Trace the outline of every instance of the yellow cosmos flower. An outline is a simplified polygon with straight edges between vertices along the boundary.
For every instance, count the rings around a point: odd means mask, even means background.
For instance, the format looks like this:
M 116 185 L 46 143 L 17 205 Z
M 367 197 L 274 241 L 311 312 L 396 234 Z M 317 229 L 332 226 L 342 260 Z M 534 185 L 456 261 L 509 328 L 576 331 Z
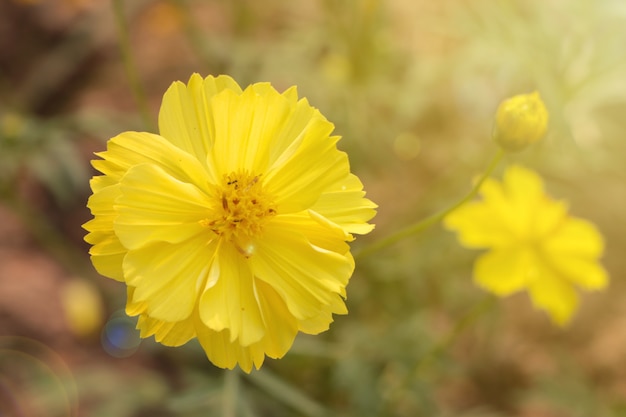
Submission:
M 125 132 L 111 139 L 92 165 L 103 174 L 90 180 L 93 193 L 87 204 L 95 218 L 85 224 L 93 264 L 102 275 L 127 283 L 128 291 L 127 314 L 137 316 L 142 338 L 152 336 L 164 345 L 179 346 L 197 336 L 209 359 L 219 367 L 232 368 L 237 364 L 247 372 L 262 365 L 265 355 L 278 359 L 288 351 L 298 331 L 314 334 L 327 330 L 334 314 L 345 314 L 345 288 L 355 266 L 347 242 L 354 240 L 352 234 L 366 234 L 374 228 L 366 222 L 375 215 L 375 204 L 365 198 L 361 181 L 350 172 L 347 155 L 335 148 L 339 137 L 330 135 L 334 126 L 304 99 L 298 99 L 295 86 L 280 94 L 269 83 L 257 83 L 243 90 L 228 76 L 202 78 L 195 73 L 186 85 L 177 81 L 165 93 L 159 115 L 159 135 L 140 132 Z
M 492 179 L 486 180 L 480 190 L 484 200 L 465 204 L 444 219 L 445 226 L 457 232 L 460 243 L 469 248 L 487 248 L 491 250 L 477 258 L 474 267 L 474 278 L 478 285 L 499 296 L 506 296 L 526 288 L 535 306 L 548 312 L 554 322 L 560 325 L 567 324 L 579 303 L 576 287 L 589 290 L 603 289 L 608 283 L 607 274 L 598 261 L 603 251 L 603 238 L 591 222 L 569 216 L 565 202 L 553 200 L 544 193 L 542 180 L 537 174 L 520 166 L 512 166 L 505 172 L 502 184 Z
M 534 92 L 530 94 L 523 94 L 514 96 L 502 102 L 497 109 L 493 136 L 495 141 L 504 149 L 511 152 L 520 151 L 532 144 L 542 139 L 546 134 L 548 122 L 548 112 L 538 92 Z

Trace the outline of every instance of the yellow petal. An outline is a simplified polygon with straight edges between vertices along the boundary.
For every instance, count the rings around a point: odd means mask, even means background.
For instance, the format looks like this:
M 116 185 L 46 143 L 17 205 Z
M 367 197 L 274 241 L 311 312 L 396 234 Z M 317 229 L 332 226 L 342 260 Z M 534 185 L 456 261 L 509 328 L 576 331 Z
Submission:
M 193 155 L 196 159 L 204 162 L 215 141 L 215 136 L 212 113 L 208 108 L 208 101 L 215 95 L 224 90 L 229 90 L 240 93 L 241 89 L 231 77 L 223 75 L 216 78 L 211 76 L 204 79 L 198 74 L 193 74 L 187 85 L 181 82 L 175 82 L 168 89 L 164 95 L 159 115 L 159 130 L 161 135 L 177 147 Z
M 361 190 L 363 187 L 359 179 L 355 175 L 350 174 L 341 181 L 331 186 L 329 190 L 321 194 L 318 200 L 310 209 L 339 225 L 346 231 L 350 233 L 365 234 L 370 232 L 375 226 L 367 223 L 376 213 L 375 209 L 377 205 L 368 199 L 364 198 L 365 192 Z
M 609 280 L 607 272 L 597 260 L 591 260 L 584 258 L 569 256 L 570 255 L 562 256 L 555 254 L 550 257 L 550 264 L 561 277 L 573 284 L 576 284 L 587 290 L 600 290 L 606 288 Z
M 253 367 L 260 368 L 266 355 L 273 358 L 280 358 L 289 350 L 298 331 L 298 323 L 288 310 L 284 301 L 272 287 L 260 280 L 255 280 L 256 292 L 266 328 L 266 332 L 261 340 L 243 347 L 239 340 L 232 338 L 227 329 L 218 332 L 208 327 L 199 319 L 196 324 L 198 338 L 209 359 L 217 366 L 230 369 L 239 364 L 240 368 L 246 372 L 250 372 Z
M 484 202 L 471 202 L 463 205 L 444 218 L 444 223 L 445 227 L 451 230 L 457 231 L 459 242 L 464 246 L 470 248 L 483 248 L 506 245 L 512 241 L 513 236 L 508 226 L 492 208 Z
M 328 137 L 332 125 L 314 123 L 304 132 L 302 142 L 295 152 L 288 159 L 279 158 L 266 175 L 265 182 L 268 192 L 276 196 L 277 211 L 281 213 L 291 213 L 311 208 L 320 197 L 323 192 L 328 190 L 332 184 L 345 178 L 349 172 L 349 166 L 346 154 L 337 150 L 336 145 L 337 137 Z M 285 154 L 291 153 L 286 151 Z
M 204 168 L 199 160 L 192 155 L 178 148 L 160 136 L 143 132 L 125 132 L 107 141 L 107 151 L 95 154 L 104 159 L 92 161 L 92 165 L 102 173 L 118 182 L 130 167 L 145 163 L 158 165 L 170 175 L 184 182 L 195 182 L 201 189 L 208 181 L 215 182 L 216 180 L 210 177 L 210 171 Z
M 320 120 L 312 123 L 326 123 L 330 125 L 317 109 L 311 107 L 306 99 L 295 101 L 298 98 L 292 95 L 298 93 L 294 90 L 290 89 L 282 95 L 287 98 L 289 103 L 292 107 L 290 115 L 272 141 L 269 153 L 269 161 L 268 166 L 272 166 L 277 163 L 279 158 L 287 159 L 296 151 L 303 139 L 303 133 L 312 122 L 313 119 Z
M 299 321 L 299 330 L 308 334 L 318 334 L 329 329 L 330 323 L 334 322 L 333 314 L 347 314 L 347 309 L 343 300 L 339 295 L 334 296 L 330 305 L 322 312 L 318 316 L 305 320 Z
M 567 254 L 573 256 L 583 257 L 589 259 L 597 259 L 602 253 L 604 249 L 604 242 L 602 236 L 593 224 L 583 219 L 570 218 L 566 221 L 562 222 L 561 227 L 543 244 L 548 252 L 553 253 Z
M 281 94 L 288 99 L 290 105 L 292 105 L 292 106 L 296 104 L 298 100 L 298 96 L 297 87 L 295 86 L 291 86 Z
M 523 240 L 529 236 L 536 238 L 552 231 L 561 222 L 562 218 L 566 216 L 567 208 L 565 204 L 561 202 L 552 201 L 544 192 L 543 182 L 540 176 L 534 172 L 518 165 L 512 165 L 504 172 L 503 185 L 506 198 L 506 202 L 500 209 L 500 214 L 514 234 Z
M 196 324 L 197 337 L 207 356 L 212 363 L 221 368 L 232 369 L 238 364 L 243 371 L 249 373 L 254 365 L 258 370 L 264 362 L 265 356 L 261 345 L 258 342 L 247 347 L 243 347 L 237 342 L 230 342 L 231 338 L 228 330 L 217 332 L 205 326 L 198 317 Z
M 130 250 L 124 259 L 124 272 L 128 285 L 135 287 L 133 301 L 146 303 L 146 314 L 153 318 L 164 321 L 171 322 L 181 321 L 189 317 L 197 301 L 199 288 L 203 287 L 208 278 L 210 260 L 216 248 L 214 243 L 208 244 L 204 238 L 200 237 L 178 244 L 172 244 L 161 242 L 154 243 L 135 250 Z
M 202 86 L 204 90 L 204 94 L 207 100 L 211 98 L 215 95 L 226 89 L 231 90 L 239 94 L 242 92 L 241 88 L 235 80 L 230 76 L 221 74 L 216 77 L 208 76 L 202 80 Z M 198 74 L 194 74 L 195 77 Z
M 124 257 L 128 250 L 122 246 L 116 235 L 112 232 L 93 232 L 85 237 L 87 242 L 93 244 L 89 251 L 91 256 L 91 260 L 95 268 L 101 275 L 123 282 L 124 280 L 122 265 Z
M 90 179 L 90 184 L 91 190 L 95 193 L 107 187 L 118 184 L 120 178 L 113 178 L 106 175 L 98 175 L 100 176 L 95 176 Z M 92 165 L 93 163 L 95 161 L 92 161 Z
M 147 338 L 154 335 L 156 341 L 164 345 L 173 347 L 182 346 L 196 336 L 194 322 L 192 318 L 188 318 L 182 321 L 174 322 L 166 322 L 152 318 L 146 315 L 140 315 L 136 326 L 140 333 L 140 338 Z
M 338 254 L 347 254 L 350 248 L 346 241 L 352 241 L 354 238 L 338 225 L 331 222 L 329 220 L 313 211 L 309 210 L 293 214 L 280 215 L 274 220 L 281 224 L 283 228 L 290 227 L 303 235 L 314 246 L 338 253 Z
M 89 198 L 87 206 L 89 207 L 94 218 L 82 226 L 89 232 L 85 237 L 85 241 L 93 245 L 90 249 L 91 260 L 94 266 L 99 273 L 110 278 L 120 281 L 124 281 L 122 266 L 122 262 L 127 250 L 120 242 L 113 230 L 113 222 L 116 217 L 116 214 L 113 208 L 113 203 L 120 194 L 120 189 L 118 184 L 105 187 L 96 192 Z
M 157 165 L 143 164 L 131 168 L 121 181 L 121 195 L 117 198 L 115 206 L 118 215 L 114 223 L 114 231 L 124 246 L 130 249 L 138 248 L 151 242 L 158 241 L 177 243 L 187 240 L 203 232 L 207 233 L 207 229 L 199 223 L 206 218 L 207 214 L 213 202 L 207 195 L 192 184 L 182 182 L 168 174 Z
M 87 206 L 95 218 L 84 224 L 83 227 L 90 232 L 113 232 L 113 223 L 117 215 L 113 207 L 115 200 L 122 194 L 118 183 L 101 189 L 90 196 L 88 200 Z M 90 243 L 94 244 L 94 242 L 88 241 Z
M 263 239 L 259 239 L 254 255 L 249 259 L 254 275 L 272 286 L 285 301 L 290 312 L 299 320 L 308 319 L 316 316 L 332 302 L 335 293 L 343 294 L 348 281 L 354 269 L 354 264 L 351 257 L 339 254 L 313 246 L 287 222 L 283 223 L 277 218 L 265 227 Z
M 209 127 L 210 120 L 206 116 L 206 101 L 201 77 L 194 73 L 189 82 L 189 87 L 180 81 L 173 83 L 168 89 L 164 95 L 159 114 L 159 130 L 161 135 L 174 145 L 192 155 L 199 161 L 205 161 L 207 153 L 212 147 L 214 139 Z
M 549 239 L 550 236 L 556 233 L 561 233 L 557 229 L 561 228 L 562 224 L 566 221 L 568 208 L 566 203 L 559 201 L 554 201 L 550 200 L 546 197 L 543 201 L 537 202 L 530 216 L 530 223 L 527 227 L 531 230 L 531 234 L 537 239 Z
M 265 334 L 263 338 L 259 343 L 262 347 L 266 355 L 273 358 L 280 358 L 287 352 L 292 345 L 298 330 L 298 322 L 289 311 L 284 301 L 274 289 L 268 284 L 261 280 L 255 279 L 255 286 L 265 328 Z
M 542 275 L 541 279 L 534 282 L 529 286 L 529 291 L 531 299 L 536 307 L 547 311 L 554 323 L 561 326 L 568 324 L 578 306 L 578 296 L 572 285 L 560 278 L 549 273 L 549 271 L 544 271 Z
M 507 196 L 517 204 L 525 204 L 530 205 L 535 201 L 544 197 L 544 191 L 543 182 L 540 176 L 534 172 L 519 165 L 512 165 L 504 172 L 503 182 Z
M 532 184 L 536 185 L 533 178 L 527 179 L 524 175 L 526 171 L 520 168 L 521 172 L 513 169 L 514 173 L 506 170 L 502 184 L 492 179 L 487 179 L 482 186 L 480 192 L 484 196 L 482 204 L 488 212 L 488 216 L 493 218 L 493 222 L 497 223 L 496 227 L 508 232 L 510 237 L 522 238 L 532 232 L 532 217 L 536 204 L 540 197 L 537 192 L 532 190 Z
M 266 95 L 259 95 L 254 88 L 247 88 L 242 95 L 238 95 L 231 91 L 224 91 L 214 97 L 210 102 L 210 108 L 214 118 L 216 140 L 212 155 L 212 159 L 209 163 L 215 165 L 218 172 L 227 173 L 243 170 L 254 173 L 262 173 L 267 170 L 272 146 L 291 112 L 287 99 L 271 88 Z
M 211 266 L 212 271 L 211 276 L 215 276 L 217 280 L 209 280 L 200 298 L 199 307 L 200 318 L 207 327 L 218 332 L 228 328 L 232 343 L 238 338 L 240 345 L 247 346 L 258 341 L 264 336 L 265 329 L 255 292 L 252 273 L 246 259 L 230 243 L 224 243 L 219 248 Z
M 531 282 L 537 279 L 542 279 L 538 275 L 540 272 L 536 257 L 530 250 L 520 247 L 508 247 L 504 248 L 495 248 L 479 257 L 476 261 L 474 267 L 474 277 L 477 284 L 499 296 L 506 296 L 523 289 Z
M 608 283 L 608 274 L 598 260 L 604 250 L 604 242 L 602 236 L 593 224 L 583 219 L 570 218 L 562 222 L 559 228 L 544 241 L 543 246 L 551 266 L 563 277 L 571 282 L 579 285 L 586 289 L 604 289 Z
M 145 302 L 141 302 L 134 299 L 134 294 L 135 288 L 132 286 L 126 285 L 127 293 L 127 300 L 125 310 L 126 314 L 130 316 L 136 316 L 140 314 L 145 313 L 147 309 L 147 305 Z
M 140 338 L 147 338 L 154 335 L 156 341 L 165 345 L 174 347 L 183 345 L 196 336 L 195 329 L 195 320 L 192 315 L 197 315 L 197 310 L 193 312 L 191 316 L 185 320 L 174 322 L 167 322 L 149 317 L 146 313 L 148 305 L 144 302 L 139 302 L 134 299 L 135 288 L 131 286 L 127 286 L 127 296 L 126 313 L 131 316 L 139 315 L 136 328 L 140 331 Z

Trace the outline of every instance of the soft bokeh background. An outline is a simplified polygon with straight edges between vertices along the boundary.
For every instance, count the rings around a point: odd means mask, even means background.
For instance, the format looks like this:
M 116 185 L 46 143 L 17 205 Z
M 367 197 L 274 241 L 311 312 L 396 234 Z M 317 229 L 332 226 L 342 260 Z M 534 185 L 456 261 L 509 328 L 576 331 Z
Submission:
M 191 73 L 232 75 L 241 84 L 270 80 L 279 91 L 294 85 L 335 124 L 341 148 L 349 153 L 353 170 L 363 181 L 369 196 L 380 205 L 376 230 L 352 244 L 355 251 L 459 199 L 496 151 L 490 139 L 494 108 L 507 96 L 539 89 L 551 113 L 551 130 L 544 143 L 507 158 L 542 173 L 552 196 L 568 200 L 573 214 L 595 222 L 606 238 L 605 264 L 613 279 L 609 291 L 583 295 L 582 305 L 569 328 L 555 328 L 544 313 L 533 310 L 525 293 L 477 310 L 486 295 L 471 283 L 471 264 L 477 253 L 460 248 L 453 235 L 438 226 L 360 260 L 348 290 L 349 316 L 338 316 L 330 331 L 320 336 L 301 336 L 283 360 L 267 360 L 261 371 L 246 375 L 214 369 L 195 342 L 176 349 L 137 339 L 133 321 L 123 315 L 124 286 L 97 275 L 90 265 L 80 225 L 90 218 L 86 205 L 92 153 L 104 149 L 106 140 L 121 131 L 146 129 L 121 57 L 112 4 L 109 0 L 1 0 L 0 13 L 0 416 L 35 416 L 305 416 L 626 417 L 626 286 L 623 279 L 626 224 L 626 4 L 623 0 L 130 0 L 123 4 L 133 56 L 147 99 L 148 123 L 154 124 L 162 94 L 173 80 L 187 80 Z

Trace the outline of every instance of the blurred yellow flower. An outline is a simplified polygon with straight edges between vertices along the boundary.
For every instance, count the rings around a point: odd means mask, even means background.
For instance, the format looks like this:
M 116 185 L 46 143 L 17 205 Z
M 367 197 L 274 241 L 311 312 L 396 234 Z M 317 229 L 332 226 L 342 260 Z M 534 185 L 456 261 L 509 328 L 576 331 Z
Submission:
M 497 109 L 493 136 L 495 141 L 504 149 L 508 151 L 519 151 L 540 140 L 545 136 L 548 122 L 548 112 L 538 92 L 514 96 L 502 102 Z
M 203 78 L 194 73 L 187 85 L 176 81 L 165 93 L 159 115 L 160 135 L 140 132 L 125 132 L 109 140 L 107 149 L 93 164 L 103 175 L 94 177 L 91 182 L 93 193 L 87 204 L 95 218 L 85 224 L 93 264 L 101 274 L 128 284 L 127 314 L 137 316 L 142 338 L 154 335 L 157 341 L 175 347 L 197 337 L 210 360 L 219 367 L 232 368 L 237 364 L 246 372 L 261 366 L 265 356 L 280 358 L 288 351 L 298 331 L 314 334 L 327 330 L 334 314 L 347 314 L 343 299 L 354 264 L 347 242 L 354 240 L 352 234 L 366 234 L 374 228 L 366 222 L 374 216 L 376 205 L 364 197 L 361 181 L 350 172 L 347 155 L 336 148 L 339 136 L 330 136 L 334 126 L 304 99 L 298 99 L 295 86 L 280 94 L 268 83 L 256 83 L 243 90 L 232 78 L 225 76 Z
M 92 284 L 85 280 L 77 279 L 73 279 L 63 285 L 61 289 L 60 298 L 67 324 L 70 330 L 76 335 L 80 337 L 88 337 L 100 330 L 104 319 L 104 307 L 98 289 Z
M 520 166 L 511 166 L 506 170 L 502 183 L 487 178 L 480 190 L 484 200 L 465 204 L 444 219 L 445 226 L 457 232 L 460 243 L 469 248 L 489 248 L 488 252 L 480 256 L 475 263 L 473 274 L 478 285 L 499 296 L 506 296 L 526 288 L 535 306 L 548 312 L 553 321 L 559 325 L 568 324 L 578 304 L 577 287 L 588 290 L 604 289 L 608 282 L 607 273 L 599 262 L 603 249 L 603 238 L 592 223 L 569 216 L 565 202 L 553 200 L 544 193 L 542 180 L 537 174 Z

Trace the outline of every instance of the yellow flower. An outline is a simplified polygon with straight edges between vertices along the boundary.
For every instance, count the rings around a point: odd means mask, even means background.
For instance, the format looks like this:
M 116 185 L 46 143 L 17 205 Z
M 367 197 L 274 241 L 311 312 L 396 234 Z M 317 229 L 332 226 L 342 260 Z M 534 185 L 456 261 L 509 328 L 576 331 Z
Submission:
M 598 260 L 603 251 L 603 238 L 591 222 L 569 216 L 565 202 L 553 200 L 544 193 L 542 180 L 537 174 L 520 166 L 512 166 L 505 172 L 502 184 L 490 178 L 480 187 L 483 200 L 465 204 L 444 219 L 446 228 L 457 231 L 460 243 L 469 248 L 486 248 L 491 249 L 478 258 L 474 265 L 474 278 L 478 285 L 499 296 L 506 296 L 526 288 L 535 306 L 548 312 L 554 322 L 560 325 L 567 324 L 579 303 L 576 287 L 588 290 L 602 289 L 607 285 L 608 277 Z
M 538 92 L 534 92 L 530 94 L 517 95 L 502 102 L 499 106 L 496 113 L 494 132 L 494 140 L 504 149 L 508 151 L 519 151 L 540 140 L 544 137 L 547 129 L 548 119 L 548 112 Z
M 345 314 L 345 288 L 355 266 L 347 242 L 354 240 L 352 234 L 366 234 L 374 228 L 366 222 L 374 216 L 376 205 L 364 197 L 360 180 L 350 172 L 347 155 L 336 148 L 339 136 L 330 136 L 334 126 L 304 99 L 298 99 L 295 86 L 280 94 L 269 83 L 257 83 L 243 90 L 228 76 L 202 78 L 194 73 L 187 85 L 176 81 L 165 93 L 159 115 L 160 135 L 140 132 L 125 132 L 109 140 L 107 150 L 93 164 L 103 175 L 94 177 L 91 182 L 93 193 L 87 204 L 95 218 L 85 224 L 93 264 L 102 275 L 125 282 L 128 288 L 127 314 L 139 317 L 138 324 L 142 337 L 153 336 L 164 345 L 179 346 L 197 336 L 209 359 L 217 366 L 231 369 L 237 364 L 247 372 L 262 365 L 265 355 L 278 359 L 288 351 L 298 331 L 314 334 L 327 330 L 334 314 Z

